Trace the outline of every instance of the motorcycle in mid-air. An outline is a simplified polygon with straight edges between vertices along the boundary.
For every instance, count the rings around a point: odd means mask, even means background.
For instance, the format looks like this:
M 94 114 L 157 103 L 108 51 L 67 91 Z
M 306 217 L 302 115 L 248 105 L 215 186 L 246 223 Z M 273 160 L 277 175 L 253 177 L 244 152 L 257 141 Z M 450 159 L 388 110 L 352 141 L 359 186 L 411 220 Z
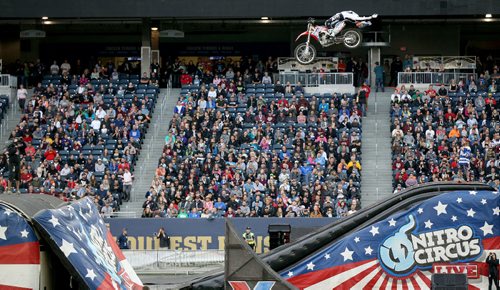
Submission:
M 300 64 L 310 64 L 315 58 L 317 53 L 314 45 L 312 44 L 311 39 L 316 40 L 323 48 L 328 47 L 334 44 L 339 44 L 343 43 L 345 47 L 352 49 L 358 47 L 362 41 L 362 34 L 359 29 L 347 27 L 342 30 L 339 34 L 332 37 L 328 32 L 329 28 L 322 25 L 315 25 L 315 19 L 309 18 L 307 23 L 307 30 L 299 35 L 296 40 L 297 41 L 303 37 L 306 36 L 306 41 L 298 45 L 294 50 L 295 57 Z

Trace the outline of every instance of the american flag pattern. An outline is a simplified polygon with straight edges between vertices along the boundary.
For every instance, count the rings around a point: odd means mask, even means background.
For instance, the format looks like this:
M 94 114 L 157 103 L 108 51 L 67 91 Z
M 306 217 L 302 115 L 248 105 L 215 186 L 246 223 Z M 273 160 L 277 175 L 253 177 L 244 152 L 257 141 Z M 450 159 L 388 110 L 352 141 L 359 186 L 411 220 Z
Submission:
M 89 289 L 142 289 L 142 283 L 118 247 L 90 198 L 84 198 L 78 202 L 56 209 L 41 211 L 35 215 L 34 219 L 52 241 L 52 246 L 58 257 L 68 260 L 74 272 Z
M 39 242 L 32 227 L 28 224 L 26 220 L 15 211 L 3 205 L 0 205 L 0 289 L 22 290 L 29 289 L 39 289 L 40 261 L 40 251 Z
M 404 241 L 411 239 L 411 235 L 419 237 L 441 233 L 443 240 L 447 238 L 451 241 L 458 238 L 450 234 L 451 238 L 442 233 L 456 233 L 458 228 L 459 237 L 475 240 L 478 245 L 474 251 L 474 246 L 470 247 L 469 256 L 459 257 L 444 263 L 476 263 L 479 267 L 479 279 L 469 279 L 469 289 L 488 289 L 488 267 L 484 262 L 488 254 L 493 251 L 500 255 L 500 194 L 496 191 L 454 191 L 445 193 L 429 199 L 406 210 L 394 214 L 357 232 L 352 233 L 279 274 L 300 289 L 431 289 L 432 262 L 421 266 L 415 262 L 416 257 L 425 257 L 425 248 L 418 252 L 409 244 L 398 251 L 387 251 L 387 245 L 404 244 Z M 384 253 L 390 252 L 392 256 L 400 254 L 400 261 L 410 260 L 408 265 L 415 265 L 405 272 L 395 273 L 392 268 L 387 266 L 387 257 Z M 456 248 L 445 255 L 455 256 Z M 467 231 L 461 229 L 471 229 L 471 235 L 464 237 Z M 461 242 L 453 247 L 458 247 L 467 242 Z M 444 261 L 432 261 L 441 265 Z M 396 263 L 393 268 L 401 266 Z

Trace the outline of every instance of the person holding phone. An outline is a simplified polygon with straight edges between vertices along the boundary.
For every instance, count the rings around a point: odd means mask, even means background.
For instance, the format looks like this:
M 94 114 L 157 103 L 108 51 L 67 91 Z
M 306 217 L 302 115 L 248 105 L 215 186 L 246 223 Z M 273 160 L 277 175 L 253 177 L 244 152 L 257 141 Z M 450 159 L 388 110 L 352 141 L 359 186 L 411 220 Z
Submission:
M 489 281 L 489 285 L 488 289 L 491 290 L 493 284 L 495 285 L 497 290 L 500 290 L 499 283 L 499 273 L 498 269 L 499 263 L 499 259 L 497 258 L 495 253 L 489 253 L 488 258 L 487 256 L 486 263 L 487 263 L 489 268 L 488 277 Z
M 161 227 L 158 232 L 159 233 L 155 233 L 156 238 L 159 239 L 160 243 L 160 248 L 170 248 L 170 238 L 166 233 L 164 227 Z

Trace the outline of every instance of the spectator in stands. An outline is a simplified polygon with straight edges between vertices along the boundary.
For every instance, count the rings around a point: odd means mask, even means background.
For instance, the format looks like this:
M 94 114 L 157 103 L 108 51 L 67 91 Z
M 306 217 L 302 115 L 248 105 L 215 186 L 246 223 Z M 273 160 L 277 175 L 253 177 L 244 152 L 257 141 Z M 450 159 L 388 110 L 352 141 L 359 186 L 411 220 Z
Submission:
M 24 112 L 26 100 L 28 96 L 28 93 L 23 84 L 20 84 L 18 89 L 17 92 L 17 98 L 20 110 Z
M 380 88 L 381 92 L 384 92 L 384 67 L 380 65 L 380 63 L 379 62 L 375 62 L 375 66 L 374 71 L 375 76 L 376 92 L 380 91 L 379 90 Z
M 60 69 L 58 65 L 57 66 L 57 61 L 54 60 L 53 64 L 50 67 L 50 71 L 52 75 L 58 75 L 59 73 L 59 69 Z

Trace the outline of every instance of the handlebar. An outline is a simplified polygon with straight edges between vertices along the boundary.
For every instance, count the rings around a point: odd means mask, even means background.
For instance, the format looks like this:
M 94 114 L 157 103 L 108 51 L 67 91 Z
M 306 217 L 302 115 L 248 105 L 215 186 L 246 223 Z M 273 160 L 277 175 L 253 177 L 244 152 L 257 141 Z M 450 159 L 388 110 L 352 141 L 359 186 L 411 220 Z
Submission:
M 315 19 L 311 17 L 309 17 L 307 21 L 307 23 L 314 24 L 315 23 Z

